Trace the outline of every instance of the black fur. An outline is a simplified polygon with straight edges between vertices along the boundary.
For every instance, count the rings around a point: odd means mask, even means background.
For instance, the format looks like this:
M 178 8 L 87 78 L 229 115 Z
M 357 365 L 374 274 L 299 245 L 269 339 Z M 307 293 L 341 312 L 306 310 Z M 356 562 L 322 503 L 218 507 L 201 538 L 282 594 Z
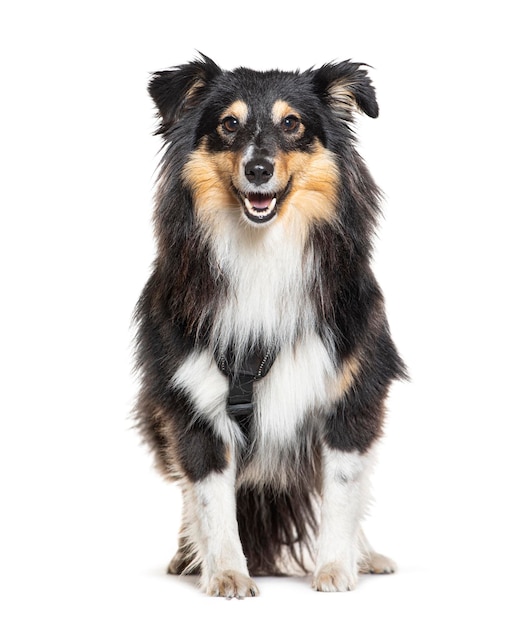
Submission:
M 265 484 L 240 486 L 237 495 L 237 515 L 241 539 L 251 572 L 275 575 L 282 549 L 289 549 L 296 563 L 305 569 L 303 554 L 311 543 L 317 524 L 313 503 L 318 493 L 320 441 L 337 450 L 365 452 L 381 434 L 385 399 L 391 381 L 405 376 L 404 366 L 390 337 L 382 295 L 370 267 L 373 231 L 379 214 L 379 191 L 355 148 L 352 120 L 357 109 L 374 118 L 379 114 L 374 89 L 362 64 L 347 61 L 301 72 L 257 72 L 243 68 L 227 73 L 205 56 L 193 62 L 154 74 L 148 88 L 161 116 L 158 131 L 165 140 L 154 221 L 159 251 L 150 277 L 137 307 L 137 361 L 142 383 L 137 409 L 138 425 L 156 455 L 160 469 L 169 477 L 195 482 L 227 466 L 227 446 L 187 395 L 172 386 L 173 375 L 193 350 L 216 349 L 210 340 L 217 310 L 230 294 L 229 278 L 213 265 L 209 239 L 204 235 L 194 208 L 194 193 L 182 173 L 193 152 L 207 142 L 209 154 L 242 150 L 241 133 L 226 145 L 217 130 L 221 112 L 238 98 L 250 103 L 252 115 L 242 133 L 248 137 L 269 103 L 281 98 L 300 111 L 305 133 L 292 145 L 269 131 L 264 139 L 266 150 L 313 152 L 316 141 L 334 157 L 339 173 L 335 220 L 312 221 L 305 249 L 313 256 L 316 270 L 311 285 L 311 298 L 315 306 L 316 332 L 327 341 L 334 338 L 335 362 L 341 368 L 347 359 L 357 358 L 359 366 L 354 382 L 324 416 L 307 416 L 302 443 L 288 466 L 298 464 L 294 477 L 281 489 Z M 186 529 L 182 528 L 180 550 L 171 567 L 171 572 L 198 571 L 197 556 L 186 539 Z M 251 440 L 240 454 L 240 468 L 248 466 L 253 450 Z

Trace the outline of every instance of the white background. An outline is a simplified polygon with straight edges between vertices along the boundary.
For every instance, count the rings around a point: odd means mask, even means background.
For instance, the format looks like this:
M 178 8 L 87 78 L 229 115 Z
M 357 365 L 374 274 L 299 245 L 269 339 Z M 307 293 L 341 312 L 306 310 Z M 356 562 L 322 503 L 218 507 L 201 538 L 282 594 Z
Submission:
M 219 624 L 269 623 L 432 624 L 522 624 L 521 457 L 522 306 L 521 302 L 522 56 L 520 19 L 515 1 L 363 2 L 208 2 L 18 2 L 6 1 L 0 18 L 1 282 L 1 588 L 0 617 L 3 624 L 170 624 L 209 618 Z M 261 597 L 238 602 L 204 597 L 193 580 L 165 576 L 164 569 L 175 550 L 180 505 L 177 487 L 161 481 L 129 420 L 134 392 L 130 324 L 133 307 L 148 274 L 154 251 L 151 229 L 152 196 L 159 139 L 151 136 L 156 122 L 146 88 L 149 72 L 191 60 L 200 49 L 228 70 L 241 64 L 259 69 L 296 69 L 349 58 L 371 64 L 381 110 L 378 120 L 360 119 L 361 151 L 386 195 L 383 220 L 376 246 L 375 267 L 386 296 L 393 335 L 410 369 L 412 382 L 394 387 L 374 490 L 376 500 L 367 526 L 371 540 L 400 564 L 393 577 L 364 577 L 355 593 L 319 594 L 310 590 L 310 579 L 261 579 Z

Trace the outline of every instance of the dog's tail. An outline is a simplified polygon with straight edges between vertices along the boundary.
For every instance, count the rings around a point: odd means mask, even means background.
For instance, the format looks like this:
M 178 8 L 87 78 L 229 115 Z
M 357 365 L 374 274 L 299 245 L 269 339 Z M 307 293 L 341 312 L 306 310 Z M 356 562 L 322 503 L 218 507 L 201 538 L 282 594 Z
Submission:
M 277 490 L 269 487 L 249 486 L 242 486 L 237 493 L 237 516 L 240 536 L 247 561 L 248 568 L 251 575 L 280 575 L 304 573 L 310 572 L 314 540 L 317 530 L 317 496 L 314 490 L 291 487 L 285 490 Z

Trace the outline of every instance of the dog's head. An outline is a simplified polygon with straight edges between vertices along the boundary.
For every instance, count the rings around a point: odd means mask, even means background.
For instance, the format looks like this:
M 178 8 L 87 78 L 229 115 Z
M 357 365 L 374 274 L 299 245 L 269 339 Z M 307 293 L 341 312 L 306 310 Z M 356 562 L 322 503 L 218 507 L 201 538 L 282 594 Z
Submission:
M 197 214 L 205 223 L 217 226 L 225 219 L 241 220 L 252 226 L 269 225 L 286 216 L 297 215 L 308 221 L 334 218 L 340 177 L 340 154 L 353 137 L 350 128 L 355 110 L 359 110 L 372 117 L 379 115 L 374 89 L 364 68 L 359 64 L 347 61 L 301 72 L 266 71 L 261 72 L 240 68 L 230 72 L 221 70 L 210 58 L 203 56 L 194 62 L 154 74 L 148 89 L 157 106 L 161 122 L 158 132 L 171 144 L 178 144 L 178 150 L 185 151 L 181 176 L 183 183 L 189 187 Z

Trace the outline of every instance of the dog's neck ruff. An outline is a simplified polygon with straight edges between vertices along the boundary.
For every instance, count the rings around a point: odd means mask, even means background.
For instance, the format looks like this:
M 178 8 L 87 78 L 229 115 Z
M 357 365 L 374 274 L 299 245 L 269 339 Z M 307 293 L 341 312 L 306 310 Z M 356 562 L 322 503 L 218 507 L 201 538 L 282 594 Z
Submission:
M 210 239 L 210 266 L 218 281 L 222 281 L 226 286 L 219 302 L 213 302 L 213 319 L 210 332 L 210 343 L 217 354 L 223 354 L 229 346 L 234 345 L 238 357 L 251 351 L 254 346 L 279 346 L 293 344 L 303 332 L 316 326 L 315 310 L 310 299 L 312 277 L 314 273 L 314 257 L 306 247 L 303 234 L 294 223 L 277 222 L 261 230 L 247 225 L 237 217 L 228 221 L 230 215 L 224 213 L 220 231 Z
M 217 358 L 218 367 L 229 379 L 229 393 L 226 407 L 229 417 L 238 423 L 242 431 L 246 436 L 249 422 L 254 414 L 253 394 L 254 390 L 254 383 L 264 377 L 269 371 L 275 361 L 276 355 L 273 350 L 256 350 L 247 354 L 240 362 L 238 366 L 233 366 L 235 359 L 230 355 L 222 355 Z
M 210 335 L 210 340 L 219 369 L 229 378 L 229 393 L 227 401 L 228 416 L 238 422 L 245 435 L 254 411 L 253 395 L 256 381 L 266 376 L 280 351 L 285 346 L 294 345 L 301 335 L 316 326 L 316 315 L 310 297 L 314 261 L 313 256 L 305 247 L 305 234 L 296 220 L 278 221 L 262 231 L 246 225 L 235 215 L 223 213 L 224 222 L 215 237 L 211 237 L 212 267 L 217 268 L 227 281 L 227 294 L 217 308 Z

